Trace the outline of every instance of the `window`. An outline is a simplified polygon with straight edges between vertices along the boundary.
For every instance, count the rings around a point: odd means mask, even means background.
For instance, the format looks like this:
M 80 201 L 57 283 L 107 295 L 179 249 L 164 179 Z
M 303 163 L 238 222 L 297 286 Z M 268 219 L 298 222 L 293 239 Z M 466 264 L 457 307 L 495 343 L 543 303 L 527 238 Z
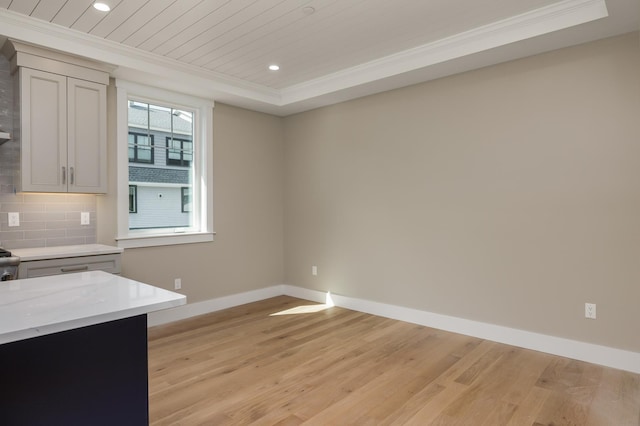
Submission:
M 119 80 L 116 83 L 117 90 L 118 140 L 117 150 L 118 164 L 118 188 L 123 188 L 122 195 L 118 190 L 118 246 L 126 248 L 208 241 L 213 241 L 212 218 L 212 114 L 213 102 Z M 124 155 L 125 137 L 128 155 Z M 167 144 L 154 144 L 163 139 Z M 128 203 L 123 196 L 128 192 Z M 129 210 L 123 209 L 126 203 Z
M 133 185 L 129 185 L 129 213 L 137 213 L 137 186 Z
M 187 187 L 183 187 L 182 189 L 181 187 L 181 210 L 183 213 L 186 212 L 190 212 L 191 210 L 191 188 Z
M 132 132 L 130 130 L 128 138 L 128 150 L 129 162 L 145 163 L 154 164 L 154 136 L 152 135 Z
M 193 155 L 193 145 L 191 140 L 166 137 L 166 142 L 167 147 L 166 156 L 166 161 L 167 165 L 171 165 L 188 167 L 192 161 Z

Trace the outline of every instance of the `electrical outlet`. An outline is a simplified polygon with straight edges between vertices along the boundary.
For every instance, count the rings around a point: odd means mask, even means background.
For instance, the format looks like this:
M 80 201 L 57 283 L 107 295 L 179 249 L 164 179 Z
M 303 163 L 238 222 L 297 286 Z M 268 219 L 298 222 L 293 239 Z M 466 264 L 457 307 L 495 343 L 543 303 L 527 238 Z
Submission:
M 174 289 L 177 290 L 181 289 L 181 278 L 176 278 L 174 281 Z
M 20 226 L 20 222 L 19 213 L 17 212 L 9 212 L 8 215 L 8 226 L 11 227 L 16 227 Z
M 313 276 L 317 276 L 318 272 L 317 271 L 317 266 L 314 265 L 313 267 L 312 265 L 311 272 Z
M 81 212 L 81 225 L 90 225 L 90 213 L 88 212 Z
M 596 319 L 596 304 L 592 303 L 585 303 L 585 318 L 592 319 Z

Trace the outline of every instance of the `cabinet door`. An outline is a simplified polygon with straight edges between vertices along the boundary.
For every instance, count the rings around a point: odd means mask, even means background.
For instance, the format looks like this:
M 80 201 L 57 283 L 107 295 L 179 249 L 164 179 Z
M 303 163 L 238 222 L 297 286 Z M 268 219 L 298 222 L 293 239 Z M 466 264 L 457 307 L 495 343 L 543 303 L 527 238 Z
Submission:
M 59 75 L 20 67 L 21 113 L 21 128 L 22 132 L 21 159 L 22 191 L 54 192 L 66 192 L 67 188 L 66 178 L 68 173 L 67 166 L 67 78 Z
M 106 167 L 107 148 L 106 141 L 106 89 L 104 85 L 68 77 L 67 84 L 68 145 L 68 192 L 95 193 L 106 193 L 107 172 Z

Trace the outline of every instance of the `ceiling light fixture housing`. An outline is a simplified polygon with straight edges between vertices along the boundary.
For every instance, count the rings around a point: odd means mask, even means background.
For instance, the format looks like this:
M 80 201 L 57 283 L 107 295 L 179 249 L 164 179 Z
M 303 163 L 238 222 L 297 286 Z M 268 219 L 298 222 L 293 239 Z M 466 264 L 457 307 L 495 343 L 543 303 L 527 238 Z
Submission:
M 268 66 L 269 70 L 274 71 L 278 71 L 280 69 L 279 65 L 275 64 L 272 64 Z
M 95 2 L 93 5 L 94 8 L 100 11 L 105 12 L 109 12 L 111 9 L 109 5 L 103 2 Z

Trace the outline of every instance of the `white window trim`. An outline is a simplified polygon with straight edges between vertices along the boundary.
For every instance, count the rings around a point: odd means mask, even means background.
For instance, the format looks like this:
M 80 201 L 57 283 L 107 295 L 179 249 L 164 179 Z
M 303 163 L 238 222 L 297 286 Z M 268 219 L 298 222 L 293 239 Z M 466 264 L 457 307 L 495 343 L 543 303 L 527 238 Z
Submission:
M 117 234 L 116 239 L 118 247 L 129 248 L 207 242 L 212 241 L 215 234 L 213 230 L 213 158 L 212 154 L 213 132 L 213 114 L 214 102 L 209 100 L 138 84 L 118 79 L 116 83 L 117 129 L 116 159 L 117 163 Z M 130 232 L 129 227 L 128 196 L 129 192 L 128 165 L 128 104 L 129 96 L 163 105 L 169 104 L 187 109 L 195 110 L 198 119 L 194 120 L 194 134 L 199 135 L 198 157 L 193 164 L 195 175 L 200 177 L 200 182 L 193 182 L 194 190 L 202 193 L 200 205 L 194 208 L 194 222 L 200 222 L 200 231 L 179 233 L 162 231 L 152 233 Z

